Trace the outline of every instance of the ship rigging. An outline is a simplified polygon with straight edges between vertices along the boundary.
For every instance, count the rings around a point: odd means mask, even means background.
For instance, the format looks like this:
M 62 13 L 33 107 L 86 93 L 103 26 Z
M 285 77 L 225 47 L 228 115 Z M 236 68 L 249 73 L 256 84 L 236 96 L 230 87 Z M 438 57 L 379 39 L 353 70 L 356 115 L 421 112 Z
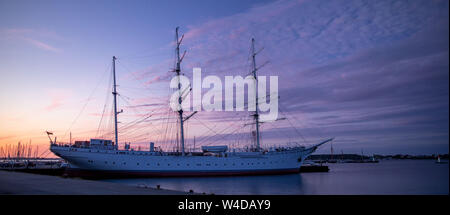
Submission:
M 65 144 L 54 140 L 50 137 L 53 133 L 47 132 L 50 142 L 50 150 L 58 156 L 68 161 L 71 171 L 77 173 L 84 172 L 106 175 L 123 176 L 179 176 L 202 175 L 236 175 L 293 173 L 298 171 L 305 158 L 315 151 L 319 146 L 333 140 L 333 138 L 325 140 L 308 147 L 303 146 L 277 147 L 261 147 L 260 124 L 261 126 L 258 99 L 260 95 L 256 95 L 256 110 L 252 115 L 255 127 L 253 132 L 254 142 L 254 147 L 228 149 L 231 144 L 216 145 L 202 144 L 200 151 L 195 148 L 195 135 L 194 139 L 194 148 L 186 152 L 186 122 L 199 112 L 195 111 L 186 116 L 181 107 L 185 93 L 191 93 L 192 87 L 182 89 L 180 80 L 182 75 L 181 70 L 181 64 L 186 53 L 180 54 L 180 48 L 184 35 L 179 38 L 178 26 L 175 32 L 175 67 L 173 71 L 178 79 L 178 100 L 177 123 L 179 127 L 175 130 L 177 147 L 173 150 L 163 150 L 163 146 L 168 141 L 160 141 L 156 147 L 154 142 L 150 142 L 148 150 L 134 150 L 130 148 L 130 143 L 124 143 L 124 149 L 119 148 L 119 136 L 118 117 L 123 110 L 118 111 L 118 96 L 121 97 L 117 90 L 116 75 L 116 56 L 112 57 L 112 85 L 114 128 L 114 141 L 103 138 L 94 138 L 87 141 L 77 141 L 73 144 Z M 256 61 L 255 41 L 252 37 L 251 44 L 251 73 L 256 82 L 258 81 Z M 146 113 L 142 119 L 134 120 L 120 128 L 128 129 L 140 123 L 148 121 L 152 117 L 152 113 Z M 203 123 L 202 124 L 210 131 L 214 132 L 214 137 L 220 133 Z M 105 112 L 104 108 L 97 133 L 99 133 L 101 123 Z M 238 127 L 234 132 L 242 130 L 247 124 Z M 202 136 L 203 141 L 208 140 L 209 136 Z M 168 134 L 168 128 L 164 132 Z M 169 124 L 169 119 L 165 125 Z

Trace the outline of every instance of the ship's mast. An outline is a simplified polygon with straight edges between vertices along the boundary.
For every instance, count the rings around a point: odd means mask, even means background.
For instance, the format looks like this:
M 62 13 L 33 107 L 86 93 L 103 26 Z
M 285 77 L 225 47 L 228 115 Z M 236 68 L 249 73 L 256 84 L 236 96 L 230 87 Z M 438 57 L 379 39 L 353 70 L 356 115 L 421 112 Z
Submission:
M 180 106 L 178 107 L 180 108 L 178 112 L 180 121 L 180 129 L 181 139 L 180 137 L 182 156 L 185 156 L 184 141 L 184 133 L 183 122 L 184 124 L 183 117 L 183 111 L 181 107 L 182 101 L 182 95 L 180 79 L 180 75 L 181 69 L 180 67 L 181 61 L 179 49 L 180 49 L 180 45 L 182 41 L 183 37 L 179 41 L 178 31 L 179 27 L 177 27 L 176 30 L 176 50 L 177 60 L 176 69 L 175 71 L 177 75 L 178 79 L 178 84 L 179 96 L 178 101 Z
M 115 132 L 115 149 L 118 150 L 118 137 L 117 114 L 118 116 L 117 107 L 117 98 L 116 83 L 115 66 L 115 62 L 116 58 L 117 57 L 113 56 L 113 90 L 112 94 L 114 95 L 114 114 Z
M 256 75 L 256 71 L 257 71 L 255 58 L 256 54 L 255 51 L 255 47 L 254 43 L 255 41 L 253 37 L 252 39 L 252 56 L 253 68 L 252 72 L 256 82 L 255 86 L 256 96 L 256 111 L 254 115 L 254 117 L 256 124 L 256 143 L 257 151 L 260 151 L 260 141 L 259 122 L 259 112 L 258 97 L 257 92 L 258 80 Z

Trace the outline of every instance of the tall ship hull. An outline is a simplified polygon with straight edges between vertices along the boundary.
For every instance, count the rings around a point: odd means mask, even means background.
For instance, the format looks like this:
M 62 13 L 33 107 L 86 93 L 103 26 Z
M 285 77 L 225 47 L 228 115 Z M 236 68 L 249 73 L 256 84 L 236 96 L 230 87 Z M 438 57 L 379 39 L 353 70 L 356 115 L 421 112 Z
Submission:
M 300 147 L 263 152 L 251 152 L 191 153 L 187 153 L 184 157 L 180 154 L 144 151 L 112 150 L 107 150 L 84 148 L 78 148 L 67 146 L 51 145 L 51 151 L 69 162 L 69 173 L 74 175 L 89 176 L 134 177 L 161 176 L 220 176 L 243 175 L 255 175 L 278 174 L 297 173 L 306 158 L 317 149 L 318 145 L 310 148 Z

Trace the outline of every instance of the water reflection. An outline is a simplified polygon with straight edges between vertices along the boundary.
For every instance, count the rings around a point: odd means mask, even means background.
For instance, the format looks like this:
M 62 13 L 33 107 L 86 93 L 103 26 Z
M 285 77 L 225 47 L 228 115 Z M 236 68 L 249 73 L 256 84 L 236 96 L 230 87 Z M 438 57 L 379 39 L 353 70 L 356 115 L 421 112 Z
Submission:
M 330 168 L 330 172 L 326 173 L 307 173 L 283 175 L 265 176 L 208 177 L 163 178 L 125 179 L 112 179 L 106 181 L 129 184 L 134 186 L 142 184 L 152 187 L 159 185 L 164 189 L 179 190 L 186 191 L 193 190 L 198 193 L 231 194 L 449 194 L 449 189 L 448 185 L 449 179 L 449 168 L 448 164 L 436 164 L 431 160 L 402 160 L 398 161 L 383 161 L 377 164 L 329 164 Z

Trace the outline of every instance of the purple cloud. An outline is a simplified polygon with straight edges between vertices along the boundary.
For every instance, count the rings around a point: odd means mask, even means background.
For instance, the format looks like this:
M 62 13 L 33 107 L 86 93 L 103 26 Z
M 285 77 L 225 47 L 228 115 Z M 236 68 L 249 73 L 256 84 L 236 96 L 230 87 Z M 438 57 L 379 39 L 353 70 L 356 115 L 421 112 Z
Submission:
M 197 26 L 190 26 L 186 35 L 184 47 L 188 47 L 189 54 L 185 61 L 184 71 L 190 71 L 195 66 L 201 66 L 204 75 L 246 75 L 250 71 L 249 58 L 250 38 L 255 37 L 257 41 L 257 47 L 265 47 L 256 60 L 260 64 L 268 60 L 270 63 L 260 71 L 260 75 L 279 75 L 281 105 L 286 114 L 304 120 L 295 124 L 302 130 L 322 129 L 327 136 L 336 136 L 340 147 L 348 149 L 362 147 L 377 151 L 394 146 L 403 150 L 422 148 L 426 145 L 430 147 L 430 152 L 434 150 L 448 150 L 448 35 L 448 1 L 330 1 L 278 1 L 259 6 L 242 13 L 208 22 Z M 289 133 L 294 132 L 287 123 L 280 122 L 277 129 L 265 126 L 269 136 L 271 130 L 282 130 Z M 312 131 L 308 138 L 313 141 L 319 136 Z M 203 116 L 205 120 L 215 120 L 209 113 Z M 227 117 L 220 117 L 218 112 L 215 116 L 221 119 L 227 118 L 228 114 L 219 113 Z M 280 138 L 274 137 L 280 143 Z M 402 141 L 410 143 L 405 145 Z
M 188 53 L 183 62 L 182 70 L 189 78 L 193 67 L 202 67 L 202 75 L 247 75 L 250 71 L 250 41 L 253 36 L 256 40 L 257 51 L 264 47 L 257 57 L 257 65 L 270 62 L 259 71 L 259 75 L 279 75 L 280 117 L 289 118 L 275 123 L 263 123 L 262 143 L 279 145 L 289 142 L 309 144 L 324 138 L 336 137 L 334 149 L 359 153 L 362 148 L 371 153 L 432 153 L 448 151 L 448 98 L 449 92 L 448 33 L 448 1 L 333 1 L 280 1 L 251 7 L 248 11 L 193 26 L 188 26 L 182 46 Z M 198 144 L 233 144 L 242 145 L 251 143 L 253 126 L 244 124 L 251 123 L 252 118 L 248 112 L 200 112 L 189 123 L 188 142 L 192 144 L 193 136 L 197 137 Z M 168 61 L 135 75 L 153 84 L 168 80 L 174 74 L 168 73 L 174 60 Z M 168 128 L 161 122 L 162 134 L 153 133 L 161 139 L 168 138 L 174 141 L 175 137 L 161 136 L 177 129 L 173 126 Z M 160 112 L 158 116 L 170 116 L 165 112 Z M 145 135 L 147 131 L 143 130 L 140 135 Z

